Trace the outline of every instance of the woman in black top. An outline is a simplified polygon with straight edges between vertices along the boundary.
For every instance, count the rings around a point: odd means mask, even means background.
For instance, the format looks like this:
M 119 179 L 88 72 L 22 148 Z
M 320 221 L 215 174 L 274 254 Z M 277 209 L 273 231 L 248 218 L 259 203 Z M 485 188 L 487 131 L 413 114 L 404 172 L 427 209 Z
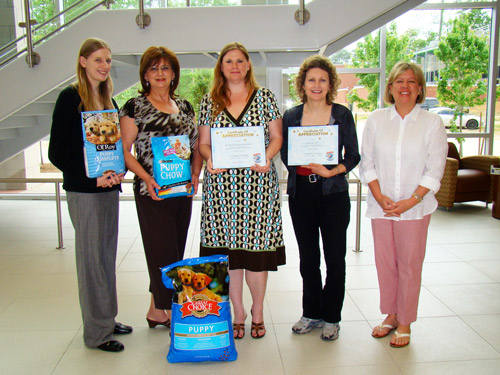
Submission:
M 69 212 L 75 231 L 75 247 L 79 293 L 83 322 L 85 344 L 90 347 L 96 347 L 104 351 L 117 352 L 124 349 L 124 345 L 114 339 L 114 334 L 126 334 L 132 332 L 132 327 L 114 321 L 118 311 L 117 304 L 115 268 L 118 232 L 118 203 L 120 186 L 123 176 L 111 172 L 97 178 L 88 178 L 85 171 L 81 112 L 114 109 L 118 107 L 111 97 L 113 85 L 109 74 L 111 66 L 111 52 L 109 46 L 103 40 L 91 38 L 84 41 L 80 49 L 77 65 L 77 82 L 67 87 L 60 93 L 54 109 L 49 150 L 49 158 L 54 165 L 62 171 Z
M 298 243 L 300 260 L 300 270 L 303 281 L 303 316 L 292 328 L 293 332 L 301 334 L 308 333 L 315 327 L 323 327 L 321 337 L 324 341 L 338 339 L 345 288 L 346 231 L 350 220 L 350 204 L 346 174 L 356 166 L 360 160 L 356 131 L 352 114 L 346 107 L 333 103 L 340 80 L 331 61 L 319 55 L 309 57 L 303 62 L 296 80 L 296 87 L 303 104 L 286 111 L 283 118 L 283 145 L 281 151 L 281 157 L 289 172 L 287 190 L 289 197 L 289 207 L 295 234 Z M 338 125 L 338 165 L 311 164 L 302 166 L 288 166 L 288 131 L 289 127 L 311 125 Z M 319 242 L 320 232 L 322 241 L 327 274 L 324 286 L 320 268 L 321 252 Z

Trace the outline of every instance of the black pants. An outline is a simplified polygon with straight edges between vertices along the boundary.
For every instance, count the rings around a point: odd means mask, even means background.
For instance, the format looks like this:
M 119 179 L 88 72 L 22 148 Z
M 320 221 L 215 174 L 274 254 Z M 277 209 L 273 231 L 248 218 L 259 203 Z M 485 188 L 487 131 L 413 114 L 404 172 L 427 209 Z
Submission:
M 345 266 L 346 244 L 346 232 L 350 219 L 350 203 L 348 191 L 323 195 L 321 181 L 312 184 L 306 179 L 298 177 L 297 182 L 296 196 L 289 199 L 289 207 L 295 234 L 298 243 L 300 259 L 300 271 L 303 281 L 303 316 L 312 319 L 322 319 L 329 323 L 336 323 L 340 321 L 345 291 Z M 320 259 L 321 253 L 319 241 L 320 231 L 323 244 L 323 250 L 327 273 L 324 286 L 320 268 Z
M 161 201 L 153 201 L 150 196 L 143 196 L 134 190 L 141 233 L 150 279 L 150 286 L 149 290 L 153 295 L 156 309 L 171 309 L 172 299 L 174 291 L 166 288 L 163 284 L 160 268 L 167 266 L 183 259 L 188 230 L 191 216 L 192 198 L 188 197 L 179 197 L 167 198 Z

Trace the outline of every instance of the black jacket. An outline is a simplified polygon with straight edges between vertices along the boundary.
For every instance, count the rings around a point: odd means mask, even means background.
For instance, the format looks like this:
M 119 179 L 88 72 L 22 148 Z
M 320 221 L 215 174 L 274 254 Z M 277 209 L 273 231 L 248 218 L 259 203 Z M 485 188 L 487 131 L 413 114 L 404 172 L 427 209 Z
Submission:
M 344 106 L 334 103 L 333 102 L 331 114 L 334 120 L 334 125 L 339 125 L 339 148 L 338 152 L 339 158 L 339 164 L 343 164 L 347 169 L 346 173 L 334 176 L 323 180 L 322 189 L 324 195 L 332 193 L 344 191 L 348 189 L 348 183 L 345 174 L 350 171 L 359 163 L 360 159 L 356 130 L 352 113 Z M 287 192 L 289 196 L 294 197 L 296 189 L 296 167 L 288 165 L 288 127 L 301 126 L 303 110 L 303 103 L 286 111 L 283 117 L 283 145 L 281 149 L 281 159 L 287 168 L 289 173 L 287 185 Z M 326 168 L 331 169 L 336 166 L 327 164 Z
M 96 193 L 107 192 L 120 189 L 121 185 L 115 185 L 110 188 L 105 188 L 97 187 L 97 178 L 90 179 L 86 176 L 84 160 L 83 145 L 84 147 L 81 114 L 78 109 L 81 99 L 75 86 L 70 85 L 61 92 L 56 102 L 53 115 L 48 156 L 53 165 L 62 171 L 63 175 L 63 188 L 68 191 L 87 193 Z M 117 103 L 112 101 L 116 108 L 118 108 Z

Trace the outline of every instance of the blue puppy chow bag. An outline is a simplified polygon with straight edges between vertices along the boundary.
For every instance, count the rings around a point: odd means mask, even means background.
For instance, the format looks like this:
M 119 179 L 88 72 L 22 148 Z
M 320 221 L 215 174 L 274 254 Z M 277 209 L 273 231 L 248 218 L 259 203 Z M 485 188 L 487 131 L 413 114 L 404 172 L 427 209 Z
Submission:
M 172 302 L 171 325 L 171 340 L 167 359 L 170 363 L 187 362 L 218 361 L 233 361 L 237 359 L 237 352 L 234 344 L 229 297 L 229 280 L 227 256 L 220 255 L 213 256 L 185 259 L 165 267 L 161 269 L 163 283 L 167 288 L 175 290 Z

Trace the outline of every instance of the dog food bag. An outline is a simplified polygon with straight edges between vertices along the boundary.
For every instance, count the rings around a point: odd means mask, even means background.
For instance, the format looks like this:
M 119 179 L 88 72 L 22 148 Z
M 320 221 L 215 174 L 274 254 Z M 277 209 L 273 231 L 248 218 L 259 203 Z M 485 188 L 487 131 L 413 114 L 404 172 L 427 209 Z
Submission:
M 117 110 L 113 110 L 81 112 L 84 147 L 84 158 L 87 177 L 92 178 L 100 177 L 108 173 L 113 172 L 119 174 L 126 172 L 122 143 Z
M 153 173 L 155 181 L 162 187 L 156 191 L 159 198 L 165 198 L 190 195 L 194 193 L 194 188 L 191 179 L 190 158 L 191 154 L 189 138 L 186 134 L 181 136 L 155 137 L 151 138 L 154 161 L 153 162 Z
M 231 308 L 229 300 L 229 280 L 227 256 L 221 255 L 186 259 L 162 268 L 163 283 L 167 288 L 176 290 L 173 298 L 171 318 L 171 340 L 167 360 L 172 363 L 183 362 L 224 361 L 232 361 L 237 359 L 237 353 L 234 343 L 231 316 Z

